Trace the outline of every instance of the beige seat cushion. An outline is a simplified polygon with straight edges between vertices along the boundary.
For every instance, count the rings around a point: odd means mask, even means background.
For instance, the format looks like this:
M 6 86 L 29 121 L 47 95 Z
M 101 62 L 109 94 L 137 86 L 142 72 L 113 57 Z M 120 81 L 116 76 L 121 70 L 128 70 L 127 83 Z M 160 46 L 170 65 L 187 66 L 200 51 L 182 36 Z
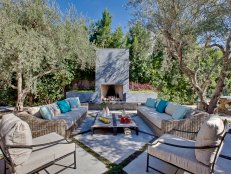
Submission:
M 73 143 L 69 144 L 58 144 L 53 146 L 45 146 L 33 148 L 33 151 L 29 159 L 22 165 L 16 167 L 16 170 L 17 174 L 22 174 L 27 173 L 57 159 L 61 157 L 74 151 L 75 151 L 75 144 Z M 55 133 L 52 133 L 39 137 L 33 139 L 33 144 L 41 144 L 56 141 L 62 139 L 63 139 L 63 137 Z M 65 140 L 61 142 L 64 143 L 66 143 L 66 140 Z
M 55 156 L 52 150 L 46 149 L 47 150 L 40 151 L 36 151 L 32 153 L 27 161 L 21 165 L 16 166 L 15 169 L 16 173 L 19 174 L 23 174 L 28 173 L 46 164 L 55 160 Z
M 224 133 L 224 125 L 222 120 L 217 116 L 212 116 L 201 126 L 200 130 L 197 135 L 195 145 L 198 146 L 216 146 L 220 144 L 221 143 L 221 139 Z M 217 150 L 215 148 L 211 148 L 209 149 L 196 149 L 195 151 L 196 159 L 206 165 L 211 165 L 209 164 L 213 163 L 215 156 Z
M 196 158 L 194 149 L 185 149 L 171 146 L 159 143 L 158 144 L 151 146 L 148 147 L 148 153 L 156 157 L 169 163 L 173 164 L 193 173 L 200 174 L 209 174 L 211 169 L 207 166 L 199 162 Z M 159 141 L 178 145 L 191 146 L 195 146 L 195 142 L 190 140 L 183 139 L 172 135 L 166 134 L 165 134 L 159 138 L 154 142 Z
M 30 128 L 28 124 L 20 119 L 16 116 L 13 114 L 7 114 L 2 117 L 0 128 L 1 135 L 3 142 L 4 145 L 32 145 L 32 137 Z M 32 149 L 26 148 L 9 148 L 8 153 L 9 151 L 10 156 L 12 161 L 16 166 L 22 164 L 26 161 L 27 161 L 30 156 Z
M 165 113 L 167 113 L 169 115 L 174 115 L 172 114 L 176 111 L 178 104 L 170 102 L 169 102 L 166 108 L 165 109 Z
M 162 121 L 165 120 L 172 120 L 172 117 L 169 115 L 165 113 L 161 113 L 157 112 L 154 108 L 150 108 L 145 106 L 141 106 L 136 109 L 138 110 L 149 120 L 155 125 L 159 128 L 161 129 Z

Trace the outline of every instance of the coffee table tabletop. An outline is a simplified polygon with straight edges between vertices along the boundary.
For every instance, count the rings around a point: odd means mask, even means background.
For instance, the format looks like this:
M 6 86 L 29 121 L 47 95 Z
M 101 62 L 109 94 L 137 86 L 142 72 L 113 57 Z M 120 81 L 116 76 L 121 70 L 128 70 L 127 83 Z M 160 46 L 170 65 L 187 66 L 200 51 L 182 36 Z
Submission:
M 131 122 L 129 123 L 121 123 L 120 120 L 119 115 L 118 113 L 114 113 L 110 114 L 110 116 L 105 117 L 111 121 L 111 122 L 107 124 L 108 123 L 104 123 L 97 119 L 102 116 L 102 113 L 98 113 L 95 118 L 91 127 L 92 135 L 94 134 L 94 130 L 97 129 L 104 129 L 109 128 L 113 129 L 113 130 L 114 135 L 117 135 L 117 132 L 118 128 L 130 128 L 135 130 L 136 131 L 136 135 L 138 135 L 139 131 L 138 125 L 137 125 L 135 121 L 131 118 Z

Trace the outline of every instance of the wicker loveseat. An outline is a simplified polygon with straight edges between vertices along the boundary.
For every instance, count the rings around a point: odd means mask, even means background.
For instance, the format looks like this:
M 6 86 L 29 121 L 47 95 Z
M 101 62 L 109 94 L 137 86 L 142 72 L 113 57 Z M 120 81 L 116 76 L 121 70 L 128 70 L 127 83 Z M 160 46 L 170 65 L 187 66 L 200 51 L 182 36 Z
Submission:
M 205 112 L 197 110 L 191 109 L 189 108 L 184 118 L 182 119 L 176 120 L 172 118 L 172 115 L 175 111 L 179 105 L 168 102 L 171 104 L 168 104 L 165 110 L 165 113 L 161 113 L 157 112 L 155 108 L 144 106 L 146 105 L 139 106 L 137 109 L 137 113 L 149 126 L 155 133 L 158 137 L 166 133 L 182 137 L 188 139 L 195 140 L 196 134 L 199 130 L 201 126 L 204 122 L 209 116 L 209 114 Z
M 29 124 L 32 134 L 33 138 L 48 134 L 52 132 L 55 132 L 62 136 L 69 137 L 74 129 L 79 126 L 86 117 L 87 115 L 88 107 L 86 106 L 80 106 L 77 108 L 75 108 L 68 112 L 64 113 L 62 113 L 53 117 L 52 120 L 49 120 L 43 119 L 39 111 L 41 106 L 37 106 L 39 107 L 34 107 L 30 108 L 26 111 L 17 113 L 16 115 L 21 119 Z M 51 103 L 50 105 L 55 105 L 55 103 Z M 50 106 L 49 105 L 45 105 L 48 106 Z

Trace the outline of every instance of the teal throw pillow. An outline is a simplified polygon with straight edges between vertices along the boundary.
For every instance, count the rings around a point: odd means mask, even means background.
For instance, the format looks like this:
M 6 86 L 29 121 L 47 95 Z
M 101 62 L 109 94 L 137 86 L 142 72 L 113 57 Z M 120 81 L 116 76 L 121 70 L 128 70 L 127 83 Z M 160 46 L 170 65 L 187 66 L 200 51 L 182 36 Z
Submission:
M 52 112 L 50 110 L 47 106 L 42 106 L 41 108 L 40 106 L 40 111 L 39 109 L 40 113 L 44 119 L 48 120 L 52 120 L 53 116 Z
M 71 108 L 77 108 L 81 105 L 80 102 L 79 97 L 73 97 L 65 99 L 65 100 L 69 102 Z
M 156 111 L 160 113 L 164 113 L 165 111 L 166 106 L 167 108 L 168 102 L 169 101 L 161 100 L 160 100 L 159 104 L 157 106 Z
M 147 98 L 145 105 L 148 107 L 150 107 L 155 108 L 156 102 L 156 100 L 151 98 Z
M 179 120 L 184 118 L 186 114 L 189 109 L 189 108 L 183 106 L 179 106 L 176 108 L 176 110 L 173 114 L 172 116 L 174 118 L 172 119 Z
M 61 111 L 61 113 L 65 113 L 71 111 L 71 108 L 69 104 L 66 100 L 59 100 L 61 101 L 57 101 L 57 105 L 58 105 Z

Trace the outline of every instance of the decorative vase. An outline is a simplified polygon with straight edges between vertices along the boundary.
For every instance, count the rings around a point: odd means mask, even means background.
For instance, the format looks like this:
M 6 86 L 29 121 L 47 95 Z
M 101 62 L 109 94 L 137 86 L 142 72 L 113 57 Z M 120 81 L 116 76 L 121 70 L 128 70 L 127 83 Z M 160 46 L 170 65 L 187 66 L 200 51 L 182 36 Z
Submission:
M 109 108 L 108 107 L 107 105 L 105 109 L 106 111 L 106 116 L 109 116 L 110 112 Z
M 106 117 L 106 108 L 103 108 L 102 112 L 102 116 L 105 117 Z
M 104 107 L 102 112 L 102 116 L 105 117 L 110 115 L 110 111 L 107 105 L 106 107 Z

